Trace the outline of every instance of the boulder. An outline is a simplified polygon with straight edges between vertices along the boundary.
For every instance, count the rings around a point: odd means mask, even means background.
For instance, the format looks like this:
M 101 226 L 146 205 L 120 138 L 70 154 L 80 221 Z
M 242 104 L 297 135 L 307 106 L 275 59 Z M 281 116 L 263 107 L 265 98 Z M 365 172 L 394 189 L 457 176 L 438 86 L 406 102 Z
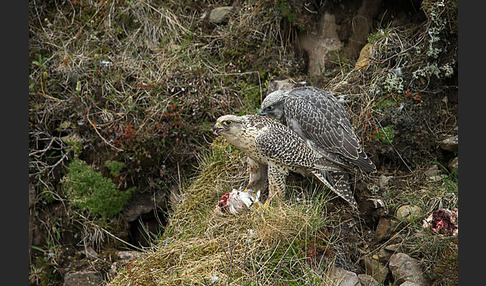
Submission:
M 389 263 L 389 267 L 391 271 L 392 275 L 394 279 L 396 284 L 401 284 L 407 281 L 415 283 L 419 285 L 429 285 L 429 284 L 424 275 L 417 260 L 404 253 L 394 253 L 390 258 Z

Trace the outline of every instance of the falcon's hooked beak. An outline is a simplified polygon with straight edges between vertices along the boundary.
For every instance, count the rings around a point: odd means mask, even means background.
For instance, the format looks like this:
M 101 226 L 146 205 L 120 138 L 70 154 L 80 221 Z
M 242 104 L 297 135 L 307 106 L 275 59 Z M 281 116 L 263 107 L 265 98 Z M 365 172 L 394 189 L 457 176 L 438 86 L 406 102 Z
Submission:
M 268 115 L 274 108 L 274 106 L 268 106 L 268 107 L 260 109 L 258 114 L 262 116 Z
M 217 136 L 219 136 L 219 132 L 224 129 L 223 128 L 223 127 L 221 123 L 219 122 L 218 122 L 213 126 L 212 131 L 212 133 Z

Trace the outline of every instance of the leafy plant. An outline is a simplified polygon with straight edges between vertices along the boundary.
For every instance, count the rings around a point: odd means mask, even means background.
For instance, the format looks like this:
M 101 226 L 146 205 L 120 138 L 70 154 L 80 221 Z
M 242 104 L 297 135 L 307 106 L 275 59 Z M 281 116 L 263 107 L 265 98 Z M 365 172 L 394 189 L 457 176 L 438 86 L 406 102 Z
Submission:
M 135 187 L 122 191 L 117 189 L 115 184 L 109 179 L 105 177 L 100 173 L 95 171 L 93 167 L 89 166 L 86 162 L 76 157 L 69 165 L 69 171 L 62 181 L 64 189 L 69 199 L 73 205 L 83 210 L 86 210 L 105 219 L 113 217 L 120 212 L 129 200 Z

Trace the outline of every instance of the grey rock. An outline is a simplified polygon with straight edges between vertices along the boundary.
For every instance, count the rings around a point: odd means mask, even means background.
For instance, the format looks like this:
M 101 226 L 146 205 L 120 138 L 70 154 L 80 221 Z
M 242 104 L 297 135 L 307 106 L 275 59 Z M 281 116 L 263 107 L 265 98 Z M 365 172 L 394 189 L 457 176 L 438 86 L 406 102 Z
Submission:
M 452 159 L 448 164 L 448 169 L 451 171 L 455 170 L 453 169 L 458 169 L 458 157 L 456 157 Z
M 400 207 L 399 207 L 396 212 L 396 216 L 400 221 L 409 222 L 413 221 L 418 219 L 423 215 L 422 210 L 419 206 L 413 205 L 404 205 Z
M 432 165 L 430 168 L 425 171 L 425 175 L 428 177 L 432 177 L 435 176 L 440 175 L 441 171 L 439 169 L 437 165 Z
M 429 284 L 424 275 L 417 260 L 404 253 L 396 253 L 391 256 L 389 263 L 389 267 L 396 283 L 400 284 L 407 281 L 415 283 L 419 285 L 429 285 Z
M 78 271 L 80 272 L 76 272 L 66 273 L 64 277 L 64 282 L 63 286 L 87 286 L 102 285 L 102 280 L 101 275 L 99 272 L 93 271 Z
M 357 274 L 359 281 L 362 286 L 379 286 L 379 282 L 375 280 L 372 276 L 365 274 Z
M 389 272 L 389 269 L 384 265 L 380 263 L 376 260 L 370 257 L 366 257 L 364 258 L 365 270 L 366 274 L 367 274 L 371 276 L 377 281 L 380 283 L 383 283 L 387 276 Z
M 335 285 L 344 286 L 359 286 L 361 285 L 359 281 L 358 277 L 354 272 L 348 271 L 342 268 L 338 267 L 334 267 L 331 276 L 334 283 L 338 283 Z
M 210 13 L 209 17 L 209 21 L 215 24 L 222 24 L 227 22 L 229 18 L 229 15 L 233 8 L 233 6 L 225 6 L 223 7 L 218 7 L 213 9 Z
M 447 151 L 454 152 L 458 150 L 458 135 L 444 139 L 440 144 L 439 143 L 440 148 Z
M 378 184 L 381 189 L 385 189 L 389 182 L 393 177 L 394 176 L 389 176 L 381 175 L 378 179 Z
M 407 281 L 405 281 L 405 282 L 399 285 L 400 286 L 420 286 L 422 285 L 413 282 Z

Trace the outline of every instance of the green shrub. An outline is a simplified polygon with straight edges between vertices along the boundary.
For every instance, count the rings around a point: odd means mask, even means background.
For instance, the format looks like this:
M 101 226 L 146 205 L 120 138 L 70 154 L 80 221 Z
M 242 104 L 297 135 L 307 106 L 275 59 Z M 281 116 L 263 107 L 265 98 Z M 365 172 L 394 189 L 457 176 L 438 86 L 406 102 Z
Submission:
M 73 205 L 83 210 L 87 210 L 95 215 L 99 215 L 104 219 L 113 217 L 120 212 L 129 200 L 134 189 L 134 187 L 124 191 L 118 190 L 115 184 L 109 179 L 105 177 L 100 173 L 96 171 L 84 161 L 76 157 L 69 165 L 69 170 L 67 174 L 62 180 L 63 188 L 68 198 Z

